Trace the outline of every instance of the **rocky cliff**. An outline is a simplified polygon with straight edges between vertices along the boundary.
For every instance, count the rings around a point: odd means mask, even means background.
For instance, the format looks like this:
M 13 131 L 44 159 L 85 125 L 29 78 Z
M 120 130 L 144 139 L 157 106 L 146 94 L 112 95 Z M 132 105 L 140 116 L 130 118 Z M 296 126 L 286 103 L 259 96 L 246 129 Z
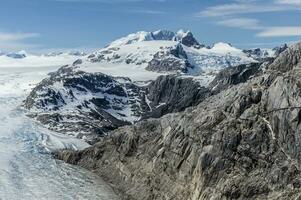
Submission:
M 187 78 L 174 75 L 161 76 L 147 84 L 142 85 L 138 85 L 127 78 L 110 76 L 100 73 L 90 73 L 78 70 L 76 66 L 69 66 L 64 66 L 37 85 L 26 99 L 24 103 L 25 108 L 29 110 L 29 116 L 36 119 L 48 128 L 55 131 L 85 140 L 90 143 L 96 142 L 100 137 L 105 135 L 110 131 L 122 126 L 134 123 L 143 119 L 160 117 L 168 113 L 182 111 L 189 106 L 196 105 L 211 94 L 211 90 L 202 86 L 192 78 Z
M 114 131 L 95 145 L 83 151 L 67 151 L 59 152 L 56 156 L 66 162 L 79 165 L 95 171 L 113 184 L 117 189 L 125 194 L 124 199 L 144 200 L 148 199 L 177 200 L 189 199 L 193 200 L 210 199 L 299 199 L 301 195 L 301 128 L 300 124 L 301 118 L 301 72 L 300 60 L 301 42 L 283 52 L 276 59 L 261 65 L 254 65 L 259 70 L 254 70 L 248 66 L 242 66 L 228 71 L 212 84 L 213 89 L 219 88 L 220 92 L 203 99 L 197 106 L 187 108 L 185 111 L 166 115 L 159 119 L 149 119 L 130 126 L 125 126 Z

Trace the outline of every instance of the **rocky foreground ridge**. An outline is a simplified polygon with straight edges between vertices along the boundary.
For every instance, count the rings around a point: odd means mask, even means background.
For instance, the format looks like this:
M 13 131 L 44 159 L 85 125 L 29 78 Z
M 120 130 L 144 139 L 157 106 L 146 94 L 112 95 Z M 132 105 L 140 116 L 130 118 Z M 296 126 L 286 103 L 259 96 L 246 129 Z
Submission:
M 198 200 L 205 199 L 297 199 L 301 198 L 301 144 L 301 69 L 301 43 L 298 43 L 280 54 L 276 59 L 260 64 L 255 64 L 252 68 L 240 67 L 226 69 L 220 77 L 211 83 L 213 94 L 204 99 L 196 106 L 188 108 L 182 112 L 169 114 L 157 119 L 150 119 L 139 122 L 135 125 L 125 126 L 114 131 L 93 146 L 83 151 L 67 151 L 60 152 L 55 156 L 69 163 L 79 165 L 94 171 L 112 183 L 114 187 L 126 195 L 125 199 L 143 200 L 148 199 Z M 242 72 L 247 72 L 248 76 L 241 76 Z

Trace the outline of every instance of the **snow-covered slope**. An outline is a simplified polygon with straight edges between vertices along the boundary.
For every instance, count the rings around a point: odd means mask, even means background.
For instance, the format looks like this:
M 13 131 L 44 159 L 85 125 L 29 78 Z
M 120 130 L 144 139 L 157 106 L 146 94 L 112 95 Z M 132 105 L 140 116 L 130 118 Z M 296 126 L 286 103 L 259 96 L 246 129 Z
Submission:
M 229 67 L 248 63 L 257 62 L 256 60 L 248 56 L 241 50 L 232 46 L 229 44 L 220 42 L 215 44 L 210 48 L 205 48 L 197 49 L 193 48 L 185 47 L 185 51 L 186 51 L 189 58 L 189 61 L 195 68 L 192 73 L 192 75 L 198 75 L 202 76 L 204 74 L 212 73 L 216 73 L 222 69 Z M 202 74 L 195 73 L 200 71 L 204 73 Z
M 0 51 L 0 67 L 33 67 L 54 66 L 60 66 L 65 65 L 71 63 L 75 60 L 81 58 L 82 58 L 87 55 L 84 52 L 74 51 L 63 53 L 52 53 L 41 55 L 29 54 L 24 51 L 14 52 L 4 52 Z
M 239 49 L 225 43 L 217 43 L 211 49 L 204 46 L 196 45 L 184 45 L 194 43 L 199 44 L 195 39 L 191 32 L 180 31 L 176 33 L 165 31 L 157 31 L 155 32 L 139 32 L 120 39 L 113 42 L 107 47 L 96 52 L 81 60 L 76 63 L 80 70 L 91 72 L 101 72 L 115 76 L 125 76 L 130 78 L 135 81 L 140 81 L 153 80 L 160 75 L 169 74 L 181 74 L 185 76 L 191 76 L 202 81 L 203 84 L 207 84 L 213 80 L 215 73 L 226 67 L 249 63 L 257 61 Z
M 146 41 L 178 41 L 182 43 L 187 46 L 196 46 L 200 47 L 200 45 L 194 37 L 192 33 L 189 31 L 180 30 L 176 33 L 171 31 L 165 30 L 157 30 L 159 31 L 150 32 L 142 31 L 135 33 L 130 34 L 127 36 L 116 40 L 109 45 L 109 47 L 117 47 L 129 44 Z
M 70 64 L 63 67 L 42 82 L 35 88 L 27 99 L 25 104 L 35 118 L 47 125 L 50 129 L 63 132 L 91 142 L 100 135 L 125 124 L 135 123 L 141 119 L 152 117 L 159 117 L 167 113 L 180 111 L 198 102 L 211 93 L 208 88 L 210 83 L 222 69 L 243 64 L 255 63 L 259 61 L 247 53 L 226 43 L 217 43 L 210 47 L 203 46 L 194 38 L 192 33 L 183 31 L 174 32 L 161 30 L 153 32 L 140 32 L 126 36 L 113 42 L 106 47 L 84 57 L 79 57 Z M 59 54 L 45 57 L 45 59 L 56 59 L 63 56 Z
M 21 59 L 18 59 L 5 56 L 0 56 L 0 67 L 34 67 L 53 66 L 59 66 L 57 67 L 71 63 L 79 57 L 75 56 L 66 56 L 50 57 L 31 55 L 27 55 L 27 56 Z

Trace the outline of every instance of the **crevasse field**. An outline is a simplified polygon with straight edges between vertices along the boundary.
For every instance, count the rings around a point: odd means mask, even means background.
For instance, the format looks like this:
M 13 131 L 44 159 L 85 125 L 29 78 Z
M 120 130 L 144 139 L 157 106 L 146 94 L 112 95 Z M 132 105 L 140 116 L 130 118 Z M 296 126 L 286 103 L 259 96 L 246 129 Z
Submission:
M 1 66 L 0 69 L 0 199 L 8 199 L 12 200 L 23 199 L 70 199 L 70 200 L 77 199 L 118 199 L 109 186 L 104 183 L 100 178 L 85 170 L 53 159 L 50 154 L 50 151 L 65 148 L 82 149 L 88 146 L 85 142 L 75 139 L 71 139 L 65 136 L 51 132 L 39 126 L 37 123 L 26 117 L 26 112 L 21 108 L 22 102 L 35 84 L 43 79 L 48 73 L 57 69 L 57 67 L 25 67 L 13 66 L 9 67 Z

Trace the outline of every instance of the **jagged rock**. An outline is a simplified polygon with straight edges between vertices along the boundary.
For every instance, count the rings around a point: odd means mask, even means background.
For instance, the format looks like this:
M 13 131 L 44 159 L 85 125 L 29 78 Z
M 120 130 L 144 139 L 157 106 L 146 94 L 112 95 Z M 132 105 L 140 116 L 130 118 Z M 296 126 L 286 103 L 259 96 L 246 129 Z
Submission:
M 30 94 L 25 101 L 24 106 L 30 111 L 30 115 L 53 130 L 78 137 L 90 142 L 105 134 L 109 131 L 124 125 L 130 124 L 134 121 L 139 119 L 141 112 L 140 108 L 148 107 L 144 102 L 144 93 L 143 89 L 131 83 L 129 79 L 121 78 L 116 78 L 99 73 L 88 73 L 81 71 L 77 71 L 76 67 L 64 66 L 54 73 L 50 74 L 50 77 L 43 80 Z
M 210 94 L 210 90 L 200 86 L 199 83 L 190 78 L 179 77 L 175 75 L 162 76 L 145 86 L 138 86 L 128 78 L 107 76 L 101 73 L 89 73 L 77 70 L 77 64 L 81 60 L 77 60 L 72 66 L 64 66 L 37 85 L 26 99 L 24 104 L 25 108 L 29 110 L 29 116 L 35 118 L 50 129 L 66 134 L 80 138 L 92 143 L 110 131 L 122 126 L 134 123 L 140 120 L 155 117 L 160 117 L 168 113 L 181 111 L 190 106 L 195 105 Z M 180 94 L 184 98 L 178 98 Z
M 283 52 L 277 57 L 275 61 L 269 68 L 273 70 L 281 71 L 282 72 L 286 72 L 298 66 L 300 67 L 301 55 L 301 43 L 297 43 Z
M 188 31 L 186 32 L 182 30 L 178 31 L 175 37 L 175 40 L 178 41 L 184 45 L 190 47 L 194 47 L 199 49 L 200 48 L 205 47 L 205 45 L 201 45 L 194 37 L 191 31 Z
M 158 72 L 181 72 L 186 73 L 190 69 L 194 67 L 189 63 L 187 55 L 183 48 L 181 44 L 178 44 L 176 47 L 158 52 L 154 55 L 152 60 L 148 63 L 148 67 L 147 65 L 146 70 Z
M 148 199 L 177 200 L 189 199 L 193 200 L 210 199 L 299 199 L 301 194 L 301 127 L 300 123 L 301 97 L 300 79 L 301 75 L 299 62 L 300 58 L 301 42 L 285 51 L 260 73 L 247 72 L 252 76 L 244 76 L 239 78 L 242 83 L 233 82 L 233 74 L 238 74 L 234 71 L 247 66 L 242 66 L 224 74 L 229 78 L 221 78 L 236 84 L 229 85 L 219 93 L 208 97 L 195 107 L 187 108 L 184 112 L 169 114 L 159 119 L 149 119 L 130 126 L 119 128 L 93 146 L 83 151 L 65 151 L 57 153 L 56 157 L 72 164 L 76 164 L 92 170 L 104 177 L 109 181 L 119 190 L 124 193 L 127 199 L 144 200 Z
M 171 40 L 175 37 L 175 33 L 171 31 L 165 30 L 157 30 L 159 31 L 151 32 L 151 34 L 153 39 L 156 40 Z
M 246 82 L 247 81 L 251 78 L 262 73 L 262 71 L 263 67 L 269 63 L 273 60 L 271 60 L 264 63 L 255 63 L 240 65 L 232 67 L 229 67 L 223 70 L 219 73 L 217 75 L 214 80 L 210 83 L 209 88 L 210 88 L 216 93 L 226 89 L 231 85 L 235 85 Z
M 272 49 L 263 49 L 259 48 L 244 50 L 242 51 L 250 57 L 254 58 L 254 59 L 262 62 L 267 61 L 268 61 L 272 58 L 279 56 L 279 54 L 286 50 L 288 47 L 285 43 L 284 45 L 277 47 L 276 47 Z
M 282 45 L 278 47 L 276 47 L 272 49 L 275 53 L 275 55 L 276 57 L 280 55 L 280 53 L 284 52 L 288 47 L 288 46 L 289 45 L 286 44 Z
M 231 85 L 247 81 L 250 76 L 256 73 L 261 64 L 243 65 L 223 70 L 208 88 L 200 85 L 200 83 L 192 78 L 187 78 L 176 75 L 161 76 L 156 79 L 145 86 L 138 86 L 127 78 L 107 76 L 101 73 L 90 73 L 78 70 L 78 65 L 82 65 L 82 60 L 80 59 L 74 62 L 72 66 L 65 66 L 61 68 L 56 72 L 50 74 L 50 78 L 43 80 L 31 93 L 25 102 L 25 107 L 30 111 L 29 116 L 33 117 L 52 130 L 80 138 L 92 143 L 100 137 L 117 128 L 129 124 L 134 123 L 140 120 L 151 118 L 158 118 L 169 113 L 183 111 L 185 108 L 196 105 L 212 94 L 212 92 L 217 93 Z M 186 58 L 187 56 L 181 44 L 176 47 L 168 50 L 168 55 Z
M 160 76 L 157 80 L 150 83 L 147 89 L 148 93 L 147 98 L 150 102 L 150 106 L 151 110 L 144 115 L 144 119 L 151 117 L 160 117 L 168 113 L 183 111 L 185 108 L 196 105 L 199 103 L 211 94 L 210 90 L 202 86 L 191 78 L 185 78 L 179 77 L 175 75 L 169 75 L 165 76 Z

